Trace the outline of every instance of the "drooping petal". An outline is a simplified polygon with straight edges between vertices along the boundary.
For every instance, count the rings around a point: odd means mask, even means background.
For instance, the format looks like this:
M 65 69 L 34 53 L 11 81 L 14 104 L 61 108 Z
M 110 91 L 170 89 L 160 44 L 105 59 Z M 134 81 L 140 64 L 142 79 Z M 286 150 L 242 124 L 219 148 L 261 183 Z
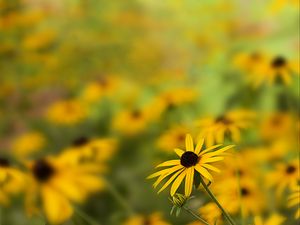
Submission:
M 150 179 L 158 176 L 163 175 L 174 169 L 175 171 L 181 168 L 182 166 L 183 165 L 179 165 L 177 166 L 176 166 L 169 168 L 161 170 L 152 174 L 147 177 L 147 179 Z
M 206 169 L 199 165 L 196 165 L 195 168 L 200 174 L 201 175 L 208 179 L 208 180 L 212 182 L 213 180 L 213 179 L 211 175 Z
M 163 187 L 157 192 L 160 193 L 161 192 L 170 185 L 171 182 L 183 171 L 185 170 L 183 169 L 182 169 L 178 171 L 163 185 Z
M 185 184 L 185 194 L 187 197 L 190 196 L 190 195 L 192 191 L 194 176 L 194 169 L 195 168 L 191 167 L 186 171 Z
M 174 194 L 175 194 L 181 183 L 186 175 L 186 171 L 188 170 L 184 170 L 176 179 L 173 183 L 171 187 L 170 193 L 172 197 Z
M 169 172 L 164 174 L 159 177 L 153 185 L 154 188 L 156 188 L 159 183 L 164 179 L 173 173 L 183 168 L 183 166 L 181 166 L 176 168 L 172 167 L 175 169 L 170 169 Z
M 187 134 L 186 137 L 186 141 L 185 139 L 186 145 L 186 151 L 190 151 L 194 152 L 194 149 L 193 140 L 190 134 Z

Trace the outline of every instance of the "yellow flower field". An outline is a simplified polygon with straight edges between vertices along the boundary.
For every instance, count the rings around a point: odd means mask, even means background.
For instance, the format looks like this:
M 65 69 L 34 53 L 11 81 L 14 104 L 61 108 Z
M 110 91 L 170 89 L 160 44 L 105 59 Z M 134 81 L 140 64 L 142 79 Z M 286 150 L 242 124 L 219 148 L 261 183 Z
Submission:
M 168 0 L 122 0 L 116 1 L 92 0 L 0 0 L 0 225 L 246 225 L 296 225 L 300 223 L 300 145 L 300 102 L 299 21 L 300 6 L 298 1 L 290 0 L 245 1 L 241 0 L 188 0 L 184 1 Z

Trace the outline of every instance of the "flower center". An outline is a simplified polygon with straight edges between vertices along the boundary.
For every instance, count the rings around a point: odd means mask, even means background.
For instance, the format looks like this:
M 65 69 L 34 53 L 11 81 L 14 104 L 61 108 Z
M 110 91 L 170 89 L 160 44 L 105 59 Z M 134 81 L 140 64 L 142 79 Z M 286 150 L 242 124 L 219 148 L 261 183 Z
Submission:
M 132 118 L 137 119 L 139 119 L 142 115 L 141 111 L 137 110 L 134 110 L 131 115 L 132 115 Z
M 285 58 L 284 58 L 280 56 L 279 56 L 275 58 L 274 58 L 271 64 L 273 68 L 279 68 L 284 66 L 285 64 L 286 66 L 286 62 Z
M 195 166 L 199 161 L 199 157 L 195 153 L 190 151 L 186 151 L 181 157 L 180 161 L 181 165 L 187 168 L 192 167 L 190 166 Z
M 0 167 L 9 167 L 10 165 L 10 163 L 8 159 L 0 157 Z
M 77 138 L 73 141 L 72 145 L 76 147 L 80 147 L 88 143 L 89 141 L 90 140 L 86 137 L 82 136 Z
M 250 191 L 246 188 L 241 188 L 241 195 L 244 196 L 248 196 L 250 193 Z
M 296 171 L 296 167 L 292 165 L 289 165 L 286 169 L 286 173 L 288 174 L 292 174 Z
M 144 217 L 143 225 L 150 225 L 151 223 L 150 218 L 146 217 L 145 219 Z
M 54 173 L 55 171 L 53 167 L 45 160 L 43 159 L 39 159 L 41 160 L 37 160 L 34 164 L 32 171 L 35 177 L 38 181 L 43 182 L 47 181 Z
M 220 116 L 216 118 L 215 121 L 217 123 L 222 123 L 226 125 L 228 125 L 232 123 L 233 122 L 224 116 Z

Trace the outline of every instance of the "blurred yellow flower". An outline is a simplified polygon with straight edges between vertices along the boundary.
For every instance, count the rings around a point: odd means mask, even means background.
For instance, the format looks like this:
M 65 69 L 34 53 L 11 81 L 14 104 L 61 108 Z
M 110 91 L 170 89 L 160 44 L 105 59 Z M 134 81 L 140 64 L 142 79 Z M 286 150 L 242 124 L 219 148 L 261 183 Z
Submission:
M 45 146 L 46 140 L 43 134 L 36 132 L 33 131 L 33 132 L 24 133 L 13 140 L 12 144 L 12 148 L 13 154 L 17 155 L 16 156 L 21 158 L 32 155 L 32 154 L 37 152 L 43 148 Z
M 275 169 L 268 174 L 267 175 L 267 180 L 269 185 L 271 186 L 275 186 L 276 188 L 276 194 L 280 196 L 287 187 L 293 188 L 292 187 L 297 184 L 298 180 L 300 180 L 299 171 L 299 167 L 300 167 L 298 158 L 293 160 L 287 163 L 284 163 L 280 162 L 275 165 Z
M 216 172 L 220 172 L 220 170 L 209 164 L 220 161 L 224 159 L 224 152 L 228 150 L 234 146 L 230 145 L 217 150 L 214 150 L 222 145 L 217 145 L 210 147 L 206 149 L 202 149 L 204 143 L 204 139 L 199 140 L 195 149 L 194 145 L 193 140 L 190 134 L 187 133 L 185 142 L 186 142 L 186 151 L 176 148 L 174 149 L 175 153 L 181 158 L 177 160 L 170 160 L 160 164 L 155 168 L 164 167 L 170 167 L 159 171 L 147 177 L 148 179 L 158 177 L 158 178 L 154 184 L 154 189 L 166 178 L 171 175 L 172 175 L 168 180 L 162 187 L 158 192 L 159 193 L 169 186 L 173 182 L 170 192 L 172 197 L 176 192 L 185 177 L 185 194 L 187 197 L 190 196 L 194 182 L 194 174 L 195 170 L 202 176 L 212 182 L 213 178 L 208 170 L 211 170 Z
M 52 157 L 48 157 L 34 161 L 29 163 L 29 166 L 31 173 L 28 179 L 29 184 L 26 193 L 26 198 L 25 200 L 27 212 L 31 214 L 37 213 L 36 205 L 38 205 L 39 199 L 41 199 L 44 212 L 46 217 L 51 224 L 60 224 L 67 220 L 72 216 L 73 212 L 72 202 L 82 203 L 91 193 L 101 190 L 104 185 L 103 181 L 97 176 L 98 168 L 93 165 L 86 164 L 82 165 L 73 162 L 72 159 L 68 159 L 65 157 L 60 157 L 56 158 Z
M 158 148 L 159 148 L 165 151 L 170 152 L 175 148 L 177 147 L 180 148 L 184 148 L 185 144 L 185 137 L 187 132 L 188 134 L 188 128 L 187 128 L 184 126 L 175 126 L 166 131 L 158 138 L 157 143 Z
M 254 219 L 254 225 L 279 225 L 283 224 L 283 223 L 285 219 L 284 217 L 278 214 L 274 213 L 268 218 L 269 219 L 263 220 L 260 216 L 256 216 Z
M 211 146 L 216 143 L 223 143 L 226 136 L 235 142 L 239 142 L 241 139 L 241 129 L 246 129 L 251 126 L 256 115 L 253 111 L 245 110 L 234 110 L 217 117 L 209 117 L 196 121 L 196 125 L 200 127 L 199 138 L 205 138 L 207 146 Z
M 297 206 L 297 209 L 295 215 L 295 219 L 299 219 L 300 217 L 300 185 L 298 184 L 294 185 L 291 189 L 291 193 L 288 198 L 288 207 L 292 207 Z
M 25 49 L 30 50 L 37 50 L 48 47 L 49 45 L 53 43 L 57 35 L 55 31 L 48 29 L 50 30 L 46 30 L 35 33 L 28 36 L 23 40 L 22 45 Z
M 74 99 L 72 100 L 64 100 L 55 102 L 51 105 L 48 108 L 46 114 L 46 118 L 51 122 L 56 124 L 69 125 L 77 124 L 78 123 L 85 119 L 87 115 L 87 110 L 80 101 Z
M 7 206 L 10 202 L 9 196 L 10 197 L 22 191 L 23 191 L 25 184 L 25 175 L 20 171 L 12 167 L 11 168 L 10 162 L 5 158 L 0 157 L 0 205 L 2 205 Z
M 159 213 L 153 213 L 148 216 L 138 215 L 137 215 L 130 218 L 125 222 L 124 221 L 123 225 L 146 225 L 144 224 L 151 225 L 169 225 L 171 224 L 167 222 L 163 219 L 161 214 Z

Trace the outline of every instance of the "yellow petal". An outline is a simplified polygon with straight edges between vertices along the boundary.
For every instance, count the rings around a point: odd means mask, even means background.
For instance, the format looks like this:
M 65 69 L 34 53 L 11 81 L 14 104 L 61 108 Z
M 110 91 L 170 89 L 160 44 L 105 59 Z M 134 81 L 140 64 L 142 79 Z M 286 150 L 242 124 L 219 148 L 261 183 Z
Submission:
M 168 161 L 167 161 L 156 166 L 156 168 L 161 167 L 171 166 L 178 165 L 180 164 L 180 160 L 170 160 Z
M 180 170 L 173 175 L 163 186 L 158 192 L 159 194 L 161 192 L 170 185 L 171 182 L 177 177 L 179 173 L 180 173 L 185 169 L 182 169 Z
M 177 165 L 179 166 L 174 166 L 174 167 L 161 170 L 152 174 L 147 177 L 147 179 L 150 179 L 158 176 L 163 175 L 167 173 L 171 170 L 175 168 L 180 169 L 181 166 L 182 168 L 182 165 Z
M 200 159 L 204 161 L 201 163 L 215 162 L 220 161 L 224 159 L 224 157 L 211 157 L 213 158 L 203 159 L 204 158 Z
M 178 171 L 178 170 L 183 168 L 183 165 L 182 167 L 181 165 L 176 167 L 170 168 L 169 172 L 160 176 L 153 185 L 154 188 L 156 188 L 159 183 L 168 176 L 177 171 Z
M 211 175 L 206 169 L 199 165 L 196 165 L 195 168 L 199 173 L 210 181 L 211 181 L 212 183 L 213 179 Z
M 192 167 L 188 168 L 186 172 L 185 183 L 185 194 L 187 197 L 190 196 L 190 195 L 192 191 L 194 176 L 194 169 L 195 168 Z
M 219 173 L 221 171 L 219 169 L 211 165 L 207 164 L 202 164 L 202 166 L 206 168 Z
M 184 171 L 178 176 L 174 182 L 171 187 L 171 190 L 170 193 L 172 197 L 176 192 L 184 178 L 186 174 L 186 170 Z
M 219 145 L 215 145 L 208 148 L 200 152 L 199 156 L 200 154 L 200 156 L 212 150 L 221 146 L 223 145 L 221 144 L 217 144 Z
M 185 139 L 186 145 L 186 151 L 190 151 L 194 152 L 193 140 L 190 134 L 187 134 L 186 137 L 186 141 Z
M 202 148 L 204 141 L 204 139 L 200 139 L 197 144 L 196 146 L 195 153 L 196 154 L 198 155 L 200 152 Z
M 67 220 L 72 216 L 73 212 L 73 210 L 71 206 L 69 201 L 63 196 L 59 193 L 50 187 L 46 186 L 43 186 L 41 191 L 43 203 L 43 205 L 45 212 L 46 216 L 50 223 L 55 224 L 60 224 Z
M 174 150 L 176 154 L 180 157 L 181 157 L 184 152 L 183 150 L 176 148 Z

